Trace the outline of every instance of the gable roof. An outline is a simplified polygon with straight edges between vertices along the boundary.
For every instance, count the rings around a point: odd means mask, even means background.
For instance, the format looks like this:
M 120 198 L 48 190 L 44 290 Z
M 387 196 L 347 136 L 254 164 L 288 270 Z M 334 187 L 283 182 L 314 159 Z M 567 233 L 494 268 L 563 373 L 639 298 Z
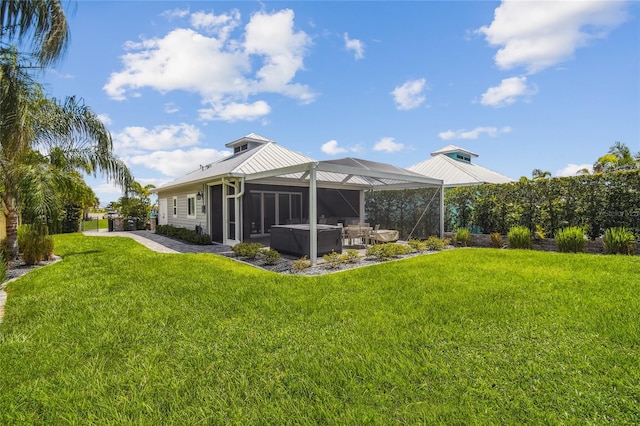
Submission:
M 263 141 L 260 146 L 225 157 L 215 162 L 205 165 L 158 188 L 163 190 L 188 184 L 204 183 L 220 177 L 229 176 L 247 175 L 279 168 L 314 162 L 312 158 L 283 147 L 268 139 L 260 137 L 253 133 L 240 140 L 254 136 L 250 139 Z
M 453 145 L 450 145 L 439 150 L 433 152 L 431 158 L 415 164 L 406 169 L 421 174 L 443 180 L 445 187 L 450 187 L 476 185 L 486 183 L 506 183 L 514 181 L 511 178 L 489 169 L 473 163 L 468 162 L 458 161 L 448 156 L 449 153 L 460 152 L 466 153 L 474 157 L 478 157 L 478 155 Z

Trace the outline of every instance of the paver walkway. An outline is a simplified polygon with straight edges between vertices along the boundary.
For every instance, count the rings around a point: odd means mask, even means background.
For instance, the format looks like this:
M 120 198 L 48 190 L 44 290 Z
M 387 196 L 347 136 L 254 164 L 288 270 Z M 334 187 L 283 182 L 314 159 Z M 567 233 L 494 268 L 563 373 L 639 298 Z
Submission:
M 147 230 L 119 232 L 108 232 L 105 230 L 92 230 L 83 232 L 88 236 L 119 236 L 132 238 L 152 250 L 164 253 L 209 253 L 218 254 L 230 252 L 232 247 L 221 244 L 203 245 L 194 245 L 181 242 Z

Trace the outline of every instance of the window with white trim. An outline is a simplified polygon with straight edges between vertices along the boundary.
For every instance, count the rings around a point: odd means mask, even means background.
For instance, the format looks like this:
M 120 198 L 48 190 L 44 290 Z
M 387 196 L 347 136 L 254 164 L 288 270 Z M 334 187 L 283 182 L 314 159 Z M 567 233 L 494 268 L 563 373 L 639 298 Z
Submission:
M 196 194 L 188 194 L 187 197 L 187 218 L 191 219 L 195 219 L 196 217 Z
M 173 205 L 172 203 L 173 209 L 173 217 L 176 218 L 178 214 L 177 203 L 177 198 L 175 195 L 173 198 Z

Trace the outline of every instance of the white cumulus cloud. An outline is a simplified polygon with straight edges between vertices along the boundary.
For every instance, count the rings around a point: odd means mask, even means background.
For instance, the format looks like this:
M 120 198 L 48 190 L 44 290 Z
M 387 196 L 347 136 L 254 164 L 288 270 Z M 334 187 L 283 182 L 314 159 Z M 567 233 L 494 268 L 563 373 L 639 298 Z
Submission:
M 147 151 L 159 150 L 198 145 L 201 136 L 201 132 L 197 127 L 184 123 L 176 125 L 163 125 L 148 129 L 144 127 L 136 126 L 130 126 L 117 133 L 113 133 L 114 147 L 114 152 L 118 155 L 124 157 L 132 155 L 140 154 Z
M 270 106 L 264 101 L 257 101 L 251 104 L 241 103 L 232 103 L 217 105 L 211 108 L 199 110 L 199 118 L 205 120 L 220 120 L 230 122 L 234 122 L 239 120 L 252 121 L 265 116 L 269 114 L 271 110 Z
M 479 28 L 477 32 L 485 36 L 486 41 L 493 46 L 499 47 L 494 59 L 497 66 L 506 70 L 523 65 L 531 74 L 572 58 L 577 48 L 585 46 L 593 39 L 606 37 L 609 32 L 627 19 L 626 2 L 616 1 L 504 1 L 495 9 L 494 18 L 490 25 Z
M 486 106 L 499 107 L 510 105 L 516 102 L 518 98 L 532 95 L 536 93 L 535 87 L 529 86 L 527 82 L 527 77 L 522 76 L 520 77 L 514 77 L 503 79 L 499 85 L 494 87 L 489 88 L 486 92 L 482 94 L 481 100 L 481 104 Z
M 592 168 L 592 164 L 575 164 L 571 163 L 566 166 L 560 170 L 556 171 L 555 175 L 560 177 L 565 176 L 574 176 L 578 174 L 581 170 L 585 169 L 591 172 Z
M 404 144 L 397 143 L 393 137 L 384 137 L 374 145 L 374 151 L 382 151 L 391 153 L 392 152 L 396 152 L 400 151 L 404 149 Z
M 329 155 L 337 155 L 341 153 L 344 153 L 348 151 L 348 149 L 339 146 L 338 142 L 335 140 L 330 140 L 321 146 L 321 151 L 326 154 Z
M 364 59 L 364 45 L 361 40 L 355 39 L 349 39 L 348 33 L 344 33 L 344 37 L 345 47 L 348 51 L 353 51 L 356 60 Z
M 510 133 L 512 129 L 508 126 L 500 128 L 494 127 L 476 127 L 475 129 L 467 131 L 468 130 L 463 129 L 452 131 L 454 130 L 449 130 L 439 133 L 439 137 L 444 140 L 461 139 L 476 139 L 483 134 L 485 134 L 491 137 L 494 137 L 500 134 Z
M 97 116 L 100 121 L 106 126 L 108 126 L 112 124 L 112 120 L 110 116 L 108 114 L 104 113 L 105 114 L 98 114 Z
M 126 160 L 128 164 L 139 165 L 155 170 L 167 176 L 178 177 L 197 169 L 198 165 L 211 163 L 231 154 L 229 152 L 206 148 L 193 148 L 188 150 L 179 149 L 170 151 L 158 151 L 130 157 Z
M 312 40 L 304 31 L 296 31 L 294 24 L 294 13 L 290 8 L 269 13 L 263 11 L 253 14 L 239 35 L 235 31 L 240 28 L 241 17 L 237 9 L 225 14 L 197 12 L 189 15 L 192 28 L 176 28 L 164 36 L 125 42 L 126 53 L 121 57 L 122 69 L 111 74 L 103 89 L 112 99 L 123 100 L 129 97 L 144 96 L 143 89 L 147 88 L 163 93 L 180 90 L 200 94 L 204 106 L 201 118 L 211 120 L 251 120 L 269 113 L 270 108 L 264 99 L 250 99 L 269 93 L 280 94 L 294 99 L 304 104 L 314 102 L 316 95 L 308 86 L 294 81 L 298 71 L 304 68 L 304 60 Z
M 427 88 L 426 85 L 426 81 L 423 77 L 422 79 L 410 80 L 395 88 L 391 93 L 393 96 L 398 110 L 408 110 L 416 108 L 424 102 L 426 98 L 424 92 Z

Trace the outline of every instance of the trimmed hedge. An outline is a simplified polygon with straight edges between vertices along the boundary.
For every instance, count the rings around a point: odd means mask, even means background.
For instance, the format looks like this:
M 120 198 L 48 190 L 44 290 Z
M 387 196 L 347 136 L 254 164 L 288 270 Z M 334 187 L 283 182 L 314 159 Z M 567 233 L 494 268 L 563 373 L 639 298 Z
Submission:
M 495 232 L 506 234 L 513 226 L 524 226 L 534 233 L 538 224 L 546 235 L 555 236 L 558 230 L 568 227 L 579 227 L 585 229 L 589 238 L 594 239 L 602 235 L 605 229 L 616 227 L 625 227 L 639 237 L 640 230 L 640 170 L 534 180 L 522 179 L 517 182 L 502 184 L 489 184 L 451 189 L 445 193 L 446 217 L 446 229 L 452 230 L 462 227 L 470 228 L 479 233 L 489 234 Z
M 179 227 L 175 227 L 171 225 L 158 225 L 156 228 L 156 233 L 162 235 L 185 242 L 197 245 L 207 245 L 212 244 L 211 237 L 207 234 L 198 234 L 195 230 Z

